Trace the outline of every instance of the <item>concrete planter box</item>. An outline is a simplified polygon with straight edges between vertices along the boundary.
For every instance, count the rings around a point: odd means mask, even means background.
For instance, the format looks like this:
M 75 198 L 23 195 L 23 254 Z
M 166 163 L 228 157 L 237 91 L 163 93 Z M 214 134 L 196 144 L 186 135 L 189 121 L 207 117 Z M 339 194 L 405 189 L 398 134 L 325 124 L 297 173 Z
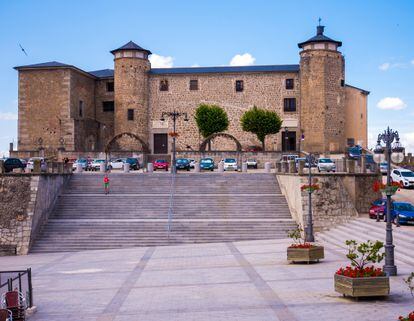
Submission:
M 287 260 L 293 262 L 305 262 L 307 263 L 316 261 L 319 262 L 319 260 L 324 258 L 324 247 L 322 246 L 314 246 L 310 248 L 298 248 L 288 247 L 287 250 Z
M 353 278 L 341 275 L 335 274 L 334 279 L 335 291 L 342 294 L 343 296 L 360 297 L 388 296 L 390 291 L 389 280 L 388 276 L 375 277 Z

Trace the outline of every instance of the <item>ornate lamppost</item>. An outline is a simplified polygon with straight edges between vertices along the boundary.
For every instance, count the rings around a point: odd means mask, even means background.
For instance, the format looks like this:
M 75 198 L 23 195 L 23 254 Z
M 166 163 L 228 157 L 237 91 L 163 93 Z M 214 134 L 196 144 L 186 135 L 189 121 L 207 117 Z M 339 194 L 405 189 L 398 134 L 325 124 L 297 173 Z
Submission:
M 385 273 L 390 276 L 394 276 L 397 275 L 397 268 L 394 261 L 394 249 L 392 229 L 391 197 L 393 193 L 391 186 L 391 161 L 396 164 L 401 163 L 404 159 L 404 150 L 400 142 L 398 131 L 394 131 L 388 127 L 383 133 L 378 135 L 377 144 L 374 151 L 374 161 L 378 164 L 382 163 L 386 158 L 387 164 L 387 185 L 385 189 L 385 193 L 387 198 L 386 207 L 386 233 L 385 256 L 385 263 L 383 269 Z M 385 150 L 381 143 L 382 141 L 385 145 Z
M 176 119 L 181 116 L 184 116 L 184 121 L 189 121 L 187 113 L 183 112 L 178 112 L 174 111 L 172 112 L 162 112 L 161 119 L 159 120 L 164 121 L 165 121 L 165 117 L 169 117 L 172 118 L 173 122 L 173 131 L 172 135 L 173 139 L 172 149 L 173 147 L 172 169 L 172 173 L 175 174 L 176 172 L 176 138 L 177 134 L 176 131 Z

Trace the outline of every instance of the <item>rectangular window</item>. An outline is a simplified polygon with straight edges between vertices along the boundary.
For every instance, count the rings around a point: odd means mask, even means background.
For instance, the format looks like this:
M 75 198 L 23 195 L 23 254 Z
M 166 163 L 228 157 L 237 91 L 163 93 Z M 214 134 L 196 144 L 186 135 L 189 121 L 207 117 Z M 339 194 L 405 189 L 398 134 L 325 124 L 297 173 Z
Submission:
M 128 109 L 127 112 L 127 117 L 128 121 L 133 121 L 134 119 L 134 109 Z
M 236 80 L 235 87 L 236 92 L 241 92 L 245 89 L 244 88 L 243 80 Z
M 344 79 L 341 79 L 340 83 L 343 88 L 345 86 L 345 82 Z
M 83 102 L 81 99 L 79 102 L 79 117 L 82 118 L 83 118 Z
M 294 89 L 294 79 L 286 79 L 285 82 L 286 89 Z
M 292 112 L 296 111 L 296 98 L 284 98 L 284 111 L 287 112 Z
M 107 82 L 106 85 L 107 92 L 114 92 L 114 82 Z
M 353 138 L 347 138 L 347 145 L 351 147 L 355 145 L 355 139 Z
M 168 80 L 161 80 L 160 83 L 160 88 L 159 86 L 160 91 L 168 91 L 169 89 L 169 87 Z
M 190 90 L 198 90 L 198 80 L 190 80 Z
M 114 112 L 114 101 L 105 101 L 101 104 L 103 104 L 103 112 Z

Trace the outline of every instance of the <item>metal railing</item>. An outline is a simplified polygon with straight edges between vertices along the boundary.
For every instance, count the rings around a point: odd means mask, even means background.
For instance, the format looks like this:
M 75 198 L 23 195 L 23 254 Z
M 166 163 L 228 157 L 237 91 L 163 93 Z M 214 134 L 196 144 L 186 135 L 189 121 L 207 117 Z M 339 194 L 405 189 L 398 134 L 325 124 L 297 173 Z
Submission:
M 6 292 L 12 291 L 16 289 L 21 293 L 25 294 L 28 309 L 33 306 L 33 298 L 32 277 L 32 273 L 31 268 L 29 268 L 25 270 L 5 271 L 0 271 L 0 296 Z

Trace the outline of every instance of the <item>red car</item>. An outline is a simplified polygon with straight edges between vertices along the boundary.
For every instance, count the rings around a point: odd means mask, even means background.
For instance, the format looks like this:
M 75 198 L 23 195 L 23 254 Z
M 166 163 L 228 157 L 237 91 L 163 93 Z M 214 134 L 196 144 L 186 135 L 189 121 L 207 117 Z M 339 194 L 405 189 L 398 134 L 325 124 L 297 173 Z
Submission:
M 158 160 L 153 161 L 153 168 L 155 172 L 158 169 L 162 169 L 168 172 L 169 164 L 166 160 L 160 159 L 156 159 Z
M 373 202 L 369 211 L 369 217 L 372 219 L 376 219 L 378 214 L 380 219 L 383 219 L 384 217 L 385 208 L 386 204 L 386 199 L 378 199 Z

